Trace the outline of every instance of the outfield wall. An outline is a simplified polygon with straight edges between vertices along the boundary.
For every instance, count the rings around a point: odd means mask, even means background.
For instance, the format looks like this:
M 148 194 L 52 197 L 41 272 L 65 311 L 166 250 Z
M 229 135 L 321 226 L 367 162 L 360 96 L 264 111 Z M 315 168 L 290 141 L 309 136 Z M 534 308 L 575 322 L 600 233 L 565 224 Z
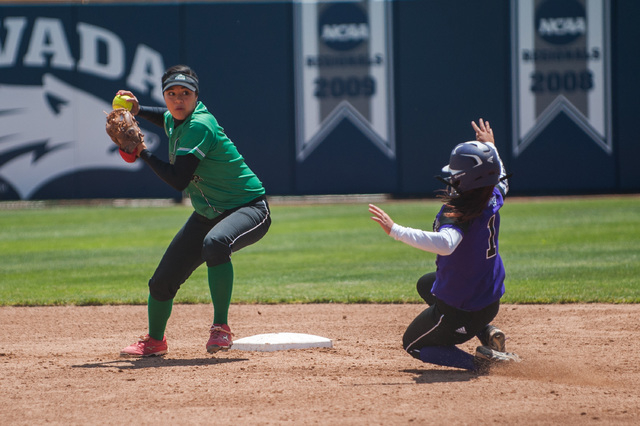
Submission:
M 272 195 L 388 193 L 398 196 L 431 196 L 440 185 L 435 178 L 454 144 L 474 138 L 469 121 L 482 117 L 491 121 L 502 157 L 513 176 L 512 192 L 521 195 L 636 192 L 640 190 L 640 145 L 634 119 L 639 115 L 640 76 L 640 2 L 633 0 L 488 0 L 482 1 L 406 0 L 389 2 L 164 3 L 0 6 L 0 200 L 30 199 L 180 197 L 142 164 L 124 164 L 104 132 L 104 113 L 117 89 L 131 89 L 146 105 L 163 105 L 158 81 L 165 67 L 186 62 L 198 72 L 201 82 L 200 99 L 209 107 Z M 167 141 L 162 129 L 140 120 L 152 150 L 166 159 Z

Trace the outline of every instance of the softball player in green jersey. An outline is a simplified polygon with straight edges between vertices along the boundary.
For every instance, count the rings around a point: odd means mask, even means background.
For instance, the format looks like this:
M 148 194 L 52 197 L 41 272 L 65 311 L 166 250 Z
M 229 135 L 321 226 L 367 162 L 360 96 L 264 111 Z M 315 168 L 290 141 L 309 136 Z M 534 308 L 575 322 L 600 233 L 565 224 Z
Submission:
M 130 96 L 134 114 L 164 128 L 169 138 L 169 162 L 162 161 L 142 145 L 135 154 L 141 159 L 166 183 L 190 197 L 194 212 L 171 242 L 149 282 L 148 312 L 149 332 L 137 342 L 123 349 L 120 355 L 141 357 L 167 354 L 165 331 L 172 310 L 174 298 L 180 287 L 199 266 L 205 262 L 208 270 L 208 280 L 213 306 L 213 319 L 206 348 L 209 354 L 232 347 L 232 335 L 228 322 L 228 317 L 234 278 L 231 254 L 260 240 L 267 232 L 272 222 L 263 184 L 248 166 L 215 118 L 198 99 L 199 83 L 196 73 L 187 66 L 177 65 L 168 69 L 162 77 L 163 94 L 167 108 L 141 106 L 132 92 L 122 90 L 117 93 Z

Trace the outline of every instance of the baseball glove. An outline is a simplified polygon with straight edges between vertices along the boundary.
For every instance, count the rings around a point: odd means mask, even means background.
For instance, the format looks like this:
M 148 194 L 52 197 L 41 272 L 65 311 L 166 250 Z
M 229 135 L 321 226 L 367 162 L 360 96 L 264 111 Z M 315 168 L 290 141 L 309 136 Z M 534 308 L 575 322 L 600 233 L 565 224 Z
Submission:
M 144 136 L 141 132 L 137 121 L 131 112 L 124 108 L 118 108 L 107 114 L 106 129 L 107 133 L 114 143 L 118 146 L 120 150 L 128 154 L 135 153 L 139 145 L 144 142 Z

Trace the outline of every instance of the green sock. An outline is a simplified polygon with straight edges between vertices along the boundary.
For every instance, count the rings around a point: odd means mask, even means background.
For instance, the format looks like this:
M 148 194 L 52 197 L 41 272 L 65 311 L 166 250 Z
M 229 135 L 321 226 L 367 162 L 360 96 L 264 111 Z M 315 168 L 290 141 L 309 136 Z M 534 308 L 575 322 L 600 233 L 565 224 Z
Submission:
M 149 331 L 149 335 L 156 340 L 163 340 L 167 323 L 172 311 L 173 299 L 165 301 L 159 301 L 155 299 L 149 294 L 148 301 L 148 311 Z
M 214 324 L 228 324 L 228 313 L 231 300 L 234 276 L 232 263 L 228 262 L 224 264 L 208 267 L 208 281 L 214 309 Z

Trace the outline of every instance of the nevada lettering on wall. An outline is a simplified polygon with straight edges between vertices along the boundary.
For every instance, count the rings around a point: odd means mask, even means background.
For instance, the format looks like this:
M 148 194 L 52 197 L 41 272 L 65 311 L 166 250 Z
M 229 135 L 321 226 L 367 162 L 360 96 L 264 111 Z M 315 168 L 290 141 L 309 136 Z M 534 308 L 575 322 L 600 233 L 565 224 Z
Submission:
M 34 19 L 30 35 L 26 31 L 28 21 L 26 17 L 5 17 L 0 28 L 6 32 L 4 40 L 0 39 L 0 68 L 7 68 L 15 66 L 19 59 L 24 66 L 65 70 L 72 70 L 112 80 L 120 80 L 125 74 L 125 45 L 120 36 L 104 28 L 81 22 L 76 24 L 77 39 L 68 40 L 62 20 L 48 17 L 38 17 Z M 160 80 L 164 71 L 164 63 L 162 55 L 157 51 L 143 44 L 138 44 L 126 81 L 130 89 L 147 92 L 152 87 L 151 95 L 159 104 L 163 102 Z M 71 55 L 71 42 L 78 46 L 79 55 L 77 59 Z M 22 58 L 18 58 L 18 53 L 24 43 L 27 51 Z M 101 58 L 98 50 L 103 50 L 106 60 Z
M 0 22 L 0 156 L 0 200 L 15 193 L 21 199 L 30 199 L 45 185 L 61 177 L 90 169 L 134 172 L 143 168 L 143 163 L 126 164 L 122 161 L 115 147 L 104 131 L 106 111 L 111 110 L 111 99 L 101 99 L 92 93 L 93 87 L 79 87 L 62 79 L 58 74 L 74 76 L 84 74 L 111 81 L 126 79 L 126 86 L 162 104 L 163 100 L 160 82 L 165 67 L 162 55 L 151 47 L 141 44 L 137 44 L 128 74 L 124 40 L 115 33 L 105 28 L 78 21 L 72 28 L 65 28 L 65 20 L 49 17 L 6 16 Z M 160 144 L 160 135 L 142 127 L 148 149 L 155 150 Z M 18 81 L 22 70 L 29 70 L 30 82 Z M 12 78 L 3 79 L 3 74 Z M 71 52 L 78 52 L 76 58 Z

